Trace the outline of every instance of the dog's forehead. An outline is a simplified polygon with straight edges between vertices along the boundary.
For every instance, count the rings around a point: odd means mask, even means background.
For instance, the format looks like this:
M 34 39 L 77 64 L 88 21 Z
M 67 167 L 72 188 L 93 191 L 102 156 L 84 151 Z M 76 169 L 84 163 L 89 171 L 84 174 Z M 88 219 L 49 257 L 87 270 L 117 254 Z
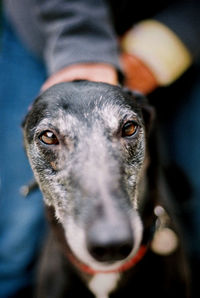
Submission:
M 117 131 L 123 119 L 127 118 L 132 119 L 137 117 L 137 114 L 133 111 L 126 105 L 121 106 L 108 101 L 100 105 L 99 106 L 98 100 L 95 101 L 92 109 L 83 104 L 83 108 L 75 110 L 69 107 L 65 109 L 58 107 L 54 115 L 47 113 L 48 116 L 42 119 L 39 126 L 40 130 L 43 126 L 45 128 L 50 126 L 56 128 L 60 133 L 64 134 L 66 133 L 72 137 L 78 133 L 85 132 L 85 128 L 88 131 L 92 129 L 98 130 L 98 128 L 109 129 L 110 132 L 114 132 Z
M 94 121 L 103 120 L 109 126 L 114 129 L 118 126 L 121 119 L 139 116 L 138 115 L 138 107 L 133 97 L 131 105 L 127 100 L 125 93 L 119 87 L 113 86 L 107 84 L 87 82 L 86 84 L 80 83 L 62 84 L 58 86 L 52 91 L 54 92 L 46 95 L 47 108 L 45 114 L 54 118 L 58 122 L 62 123 L 63 121 L 67 122 L 70 126 L 76 125 L 78 121 L 90 122 L 90 126 Z
M 92 114 L 89 116 L 87 112 L 85 117 L 91 117 L 95 119 L 100 119 L 112 129 L 117 129 L 121 121 L 126 118 L 128 119 L 137 117 L 137 113 L 133 110 L 127 105 L 125 103 L 121 104 L 120 105 L 118 101 L 113 102 L 111 101 L 105 101 L 107 102 L 101 104 L 97 103 L 94 109 Z
M 64 133 L 69 133 L 71 130 L 72 138 L 79 131 L 81 126 L 85 127 L 86 129 L 94 127 L 101 127 L 108 128 L 111 133 L 118 129 L 120 124 L 127 119 L 134 119 L 143 122 L 142 117 L 141 109 L 137 101 L 134 97 L 127 94 L 122 88 L 104 83 L 84 82 L 72 82 L 70 83 L 63 83 L 53 86 L 41 95 L 35 102 L 26 120 L 26 128 L 30 137 L 33 136 L 34 131 L 44 129 L 55 128 Z M 105 124 L 102 126 L 102 122 Z
M 101 95 L 100 98 L 95 98 L 92 107 L 83 102 L 81 106 L 70 108 L 70 104 L 67 108 L 57 107 L 57 110 L 55 114 L 48 117 L 43 120 L 42 123 L 50 123 L 57 128 L 60 132 L 69 131 L 80 131 L 80 127 L 91 128 L 103 127 L 104 129 L 107 128 L 111 131 L 117 131 L 119 127 L 124 119 L 136 119 L 139 115 L 129 107 L 125 105 L 120 105 L 111 101 L 106 101 L 102 102 Z M 76 99 L 74 103 L 75 105 Z

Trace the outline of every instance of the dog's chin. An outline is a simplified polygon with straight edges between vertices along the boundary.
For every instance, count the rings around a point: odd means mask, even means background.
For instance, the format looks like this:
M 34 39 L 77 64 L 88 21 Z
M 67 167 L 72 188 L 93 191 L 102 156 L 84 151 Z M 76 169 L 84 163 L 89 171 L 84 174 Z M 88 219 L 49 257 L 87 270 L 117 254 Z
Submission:
M 121 268 L 127 264 L 136 256 L 139 249 L 141 245 L 143 230 L 143 226 L 139 216 L 135 217 L 134 215 L 134 220 L 132 220 L 132 224 L 134 232 L 134 246 L 132 250 L 128 256 L 122 260 L 118 261 L 100 262 L 93 258 L 88 251 L 86 244 L 86 236 L 84 230 L 79 227 L 75 223 L 72 218 L 68 218 L 65 223 L 64 227 L 66 240 L 73 255 L 72 261 L 75 260 L 75 265 L 80 262 L 89 268 L 93 271 L 101 273 L 112 272 L 118 272 Z

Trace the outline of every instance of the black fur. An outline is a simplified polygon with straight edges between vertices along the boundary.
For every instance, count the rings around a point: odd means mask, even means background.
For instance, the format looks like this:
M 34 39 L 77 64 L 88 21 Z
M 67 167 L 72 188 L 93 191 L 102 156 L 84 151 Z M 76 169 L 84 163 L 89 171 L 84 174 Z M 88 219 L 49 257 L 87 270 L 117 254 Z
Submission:
M 37 181 L 43 193 L 47 208 L 47 212 L 52 231 L 41 262 L 40 275 L 37 294 L 37 298 L 94 297 L 86 286 L 92 277 L 77 270 L 67 259 L 69 248 L 67 236 L 67 218 L 72 217 L 77 226 L 82 228 L 86 234 L 87 242 L 90 242 L 92 227 L 97 227 L 95 231 L 101 231 L 102 220 L 106 231 L 106 223 L 108 223 L 108 230 L 119 225 L 119 233 L 125 233 L 125 227 L 129 227 L 132 221 L 131 217 L 140 218 L 143 228 L 141 243 L 147 245 L 148 251 L 142 260 L 132 268 L 122 274 L 119 283 L 109 296 L 115 298 L 128 297 L 184 298 L 189 297 L 188 290 L 189 275 L 186 260 L 180 238 L 176 251 L 167 256 L 159 256 L 151 251 L 150 244 L 155 228 L 155 219 L 154 208 L 158 204 L 164 207 L 169 215 L 171 228 L 179 235 L 178 225 L 172 203 L 163 185 L 164 178 L 158 164 L 158 158 L 156 148 L 154 130 L 152 126 L 154 116 L 154 111 L 143 96 L 123 88 L 102 83 L 95 83 L 83 81 L 59 84 L 51 88 L 39 96 L 34 103 L 24 122 L 24 136 L 27 153 Z M 46 130 L 54 132 L 59 141 L 59 145 L 48 145 L 41 141 L 41 136 Z M 138 131 L 133 135 L 124 137 L 122 132 L 124 123 L 132 119 L 136 122 Z M 138 223 L 134 223 L 130 228 L 133 233 L 133 247 L 137 241 L 135 228 Z M 106 214 L 111 211 L 105 209 L 111 207 L 114 217 L 111 221 Z M 109 262 L 113 262 L 111 255 L 109 251 Z M 105 207 L 107 200 L 110 207 Z

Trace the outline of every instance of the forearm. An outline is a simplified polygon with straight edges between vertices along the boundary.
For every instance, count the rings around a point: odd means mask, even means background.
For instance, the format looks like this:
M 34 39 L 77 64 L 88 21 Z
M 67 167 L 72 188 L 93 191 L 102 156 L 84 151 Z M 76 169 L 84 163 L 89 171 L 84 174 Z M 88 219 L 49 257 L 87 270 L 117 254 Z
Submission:
M 151 19 L 140 22 L 127 33 L 122 40 L 123 58 L 124 69 L 126 77 L 126 84 L 133 87 L 137 88 L 138 84 L 136 83 L 139 78 L 144 81 L 144 87 L 141 91 L 147 93 L 153 90 L 156 86 L 166 86 L 176 81 L 190 66 L 200 55 L 200 48 L 198 39 L 196 38 L 200 29 L 200 20 L 199 16 L 200 12 L 199 5 L 194 1 L 185 1 L 174 4 L 160 14 Z M 141 71 L 135 80 L 134 71 L 131 72 L 131 64 L 135 64 L 135 59 L 141 64 Z M 144 73 L 149 73 L 148 78 L 144 77 Z

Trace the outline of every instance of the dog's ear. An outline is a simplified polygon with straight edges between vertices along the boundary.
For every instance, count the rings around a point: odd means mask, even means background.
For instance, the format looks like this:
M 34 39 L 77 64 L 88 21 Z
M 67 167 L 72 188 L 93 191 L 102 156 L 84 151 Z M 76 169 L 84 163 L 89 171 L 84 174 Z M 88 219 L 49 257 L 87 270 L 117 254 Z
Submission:
M 123 86 L 123 91 L 128 95 L 134 100 L 135 100 L 139 108 L 141 109 L 145 125 L 148 133 L 150 132 L 153 125 L 156 114 L 155 112 L 155 108 L 151 105 L 150 105 L 148 100 L 146 96 L 138 91 L 129 89 L 130 88 L 124 87 Z

